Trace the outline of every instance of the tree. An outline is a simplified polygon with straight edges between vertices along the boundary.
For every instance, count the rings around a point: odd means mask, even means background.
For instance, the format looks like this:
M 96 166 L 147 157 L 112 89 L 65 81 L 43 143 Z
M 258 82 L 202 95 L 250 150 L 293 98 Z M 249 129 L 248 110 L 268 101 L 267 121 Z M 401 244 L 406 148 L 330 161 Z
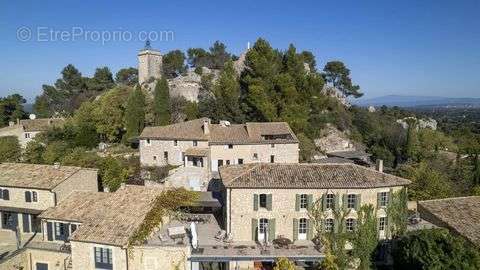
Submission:
M 145 97 L 142 92 L 142 91 L 138 85 L 133 92 L 132 91 L 128 98 L 126 103 L 125 114 L 125 126 L 126 130 L 125 139 L 130 140 L 140 135 L 140 133 L 143 129 L 145 122 L 145 109 L 144 111 L 145 103 Z
M 138 82 L 138 69 L 131 67 L 127 68 L 120 69 L 116 74 L 115 79 L 115 80 L 117 84 L 119 84 L 129 86 L 135 86 Z
M 40 164 L 44 163 L 43 155 L 45 151 L 45 146 L 41 143 L 38 141 L 34 139 L 27 143 L 25 150 L 22 156 L 22 161 L 27 163 Z
M 244 116 L 242 111 L 240 107 L 240 86 L 236 76 L 232 61 L 228 61 L 226 65 L 219 78 L 215 84 L 213 88 L 213 93 L 215 102 L 215 106 L 217 114 L 217 118 L 223 120 L 227 120 L 238 123 L 242 123 L 244 120 Z
M 170 52 L 163 56 L 162 65 L 162 67 L 163 75 L 167 77 L 168 78 L 173 78 L 185 73 L 187 68 L 185 64 L 185 60 L 186 58 L 183 52 L 179 50 L 173 50 L 175 51 L 170 51 Z
M 304 162 L 309 162 L 312 158 L 314 154 L 316 148 L 314 142 L 304 134 L 302 133 L 296 135 L 300 143 L 300 160 Z
M 344 63 L 340 61 L 331 61 L 326 64 L 324 68 L 324 74 L 327 81 L 340 91 L 346 96 L 352 96 L 356 98 L 360 97 L 364 94 L 358 91 L 361 89 L 358 85 L 353 85 L 352 81 L 350 77 L 350 70 L 346 67 Z
M 17 162 L 20 160 L 21 154 L 21 148 L 17 137 L 13 136 L 7 136 L 5 137 L 0 137 L 0 162 Z
M 46 146 L 45 150 L 42 156 L 43 159 L 45 163 L 49 164 L 53 164 L 56 162 L 61 162 L 62 159 L 70 150 L 69 146 L 66 142 L 62 141 L 54 141 Z
M 72 125 L 75 130 L 75 135 L 74 142 L 75 146 L 80 147 L 85 147 L 90 149 L 96 147 L 99 142 L 99 135 L 96 128 L 95 123 L 95 118 L 93 113 L 95 109 L 94 103 L 86 101 L 82 104 L 79 109 L 75 112 Z
M 94 74 L 93 78 L 89 79 L 87 82 L 87 86 L 89 90 L 98 92 L 107 90 L 113 88 L 115 83 L 114 84 L 113 76 L 111 72 L 108 67 L 104 67 L 100 68 L 97 68 Z
M 225 63 L 231 59 L 231 55 L 226 51 L 226 48 L 225 44 L 224 44 L 219 41 L 215 41 L 213 45 L 209 48 L 210 52 L 211 61 L 211 65 L 209 68 L 217 69 L 221 69 L 223 68 Z
M 296 268 L 295 263 L 291 261 L 288 258 L 282 257 L 276 261 L 275 266 L 273 269 L 276 270 L 295 270 Z
M 399 174 L 401 176 L 411 180 L 412 184 L 409 187 L 409 195 L 410 199 L 419 200 L 425 200 L 438 199 L 448 197 L 451 193 L 452 188 L 448 180 L 445 175 L 435 170 L 425 162 L 419 162 L 421 163 L 410 165 L 406 165 L 401 168 Z
M 0 127 L 8 125 L 9 121 L 15 122 L 19 119 L 24 118 L 26 114 L 23 106 L 26 101 L 21 95 L 17 94 L 13 94 L 4 98 L 0 98 Z
M 114 158 L 109 156 L 109 157 L 105 158 L 101 165 L 100 172 L 102 183 L 104 188 L 108 188 L 109 191 L 112 192 L 116 191 L 120 186 L 123 183 L 127 180 L 128 174 L 128 169 L 124 168 L 124 167 L 120 161 Z
M 170 108 L 170 104 L 169 87 L 166 78 L 161 78 L 157 83 L 155 87 L 154 94 L 153 110 L 154 114 L 154 119 L 155 125 L 168 125 L 171 118 L 169 108 Z
M 480 255 L 477 249 L 462 239 L 454 236 L 444 229 L 431 229 L 429 230 L 420 230 L 409 232 L 406 236 L 401 238 L 396 244 L 393 249 L 394 269 L 459 269 L 480 269 Z
M 377 221 L 373 205 L 363 205 L 358 213 L 356 229 L 353 235 L 352 243 L 353 247 L 352 254 L 354 258 L 358 258 L 360 262 L 358 269 L 363 270 L 367 270 L 372 269 L 372 258 L 378 244 L 377 235 Z

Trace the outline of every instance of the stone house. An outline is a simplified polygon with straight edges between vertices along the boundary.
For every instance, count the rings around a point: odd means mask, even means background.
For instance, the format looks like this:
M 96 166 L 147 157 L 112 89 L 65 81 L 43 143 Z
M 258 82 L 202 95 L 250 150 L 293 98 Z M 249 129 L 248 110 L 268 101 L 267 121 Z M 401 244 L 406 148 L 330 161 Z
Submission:
M 17 137 L 20 144 L 23 148 L 38 134 L 47 130 L 52 127 L 62 127 L 65 121 L 63 118 L 45 118 L 41 119 L 30 119 L 18 120 L 17 123 L 11 121 L 7 127 L 0 128 L 0 137 L 13 136 Z
M 387 238 L 388 219 L 386 209 L 391 194 L 408 185 L 411 181 L 354 164 L 245 164 L 220 168 L 220 175 L 225 188 L 226 198 L 224 204 L 226 232 L 231 235 L 234 243 L 242 243 L 248 246 L 258 243 L 269 243 L 278 238 L 286 238 L 291 240 L 295 246 L 301 246 L 305 249 L 298 254 L 287 250 L 271 249 L 270 257 L 286 257 L 296 260 L 309 261 L 316 261 L 324 255 L 320 252 L 316 252 L 312 241 L 315 235 L 314 225 L 309 216 L 308 211 L 314 203 L 320 203 L 324 214 L 323 225 L 326 230 L 338 230 L 341 221 L 333 215 L 333 211 L 341 209 L 347 213 L 343 220 L 343 228 L 348 231 L 355 230 L 357 212 L 362 205 L 370 204 L 375 206 L 379 229 L 378 234 L 380 238 Z M 242 269 L 253 269 L 254 265 L 264 264 L 265 267 L 271 264 L 271 260 L 262 258 L 260 248 L 250 256 L 238 257 L 237 261 L 233 260 L 229 262 L 230 266 Z
M 41 231 L 38 215 L 49 207 L 53 207 L 66 198 L 70 193 L 78 190 L 91 191 L 98 191 L 98 187 L 97 170 L 66 166 L 11 163 L 0 163 L 0 231 L 14 235 L 14 232 L 18 227 L 21 234 L 33 235 L 35 233 Z
M 210 119 L 206 118 L 194 120 L 165 126 L 151 127 L 146 127 L 140 136 L 140 161 L 143 166 L 163 166 L 168 165 L 179 166 L 176 174 L 169 176 L 170 181 L 180 183 L 184 186 L 196 190 L 205 190 L 210 179 L 217 176 L 219 167 L 226 165 L 243 164 L 263 162 L 278 163 L 299 163 L 299 141 L 287 123 L 282 122 L 231 124 L 227 121 L 222 121 L 218 124 L 212 124 Z

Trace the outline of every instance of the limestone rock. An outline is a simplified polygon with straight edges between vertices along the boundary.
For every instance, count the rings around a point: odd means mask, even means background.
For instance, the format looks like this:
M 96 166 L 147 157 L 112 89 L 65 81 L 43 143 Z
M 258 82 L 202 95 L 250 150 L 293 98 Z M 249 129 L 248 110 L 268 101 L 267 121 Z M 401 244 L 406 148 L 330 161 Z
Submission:
M 325 84 L 322 90 L 322 93 L 328 96 L 333 97 L 339 100 L 340 103 L 349 108 L 351 105 L 346 96 L 336 88 L 332 86 Z
M 347 132 L 343 132 L 339 130 L 332 125 L 328 124 L 326 128 L 322 130 L 322 135 L 318 138 L 314 140 L 315 145 L 319 148 L 319 150 L 325 153 L 331 152 L 342 151 L 353 151 L 358 150 L 354 142 L 348 138 Z
M 422 129 L 429 128 L 433 130 L 436 130 L 437 128 L 437 121 L 431 118 L 418 119 L 414 117 L 405 117 L 407 118 L 399 119 L 396 122 L 400 124 L 404 129 L 408 129 L 409 126 L 408 121 L 409 120 L 413 120 L 417 122 L 417 129 Z

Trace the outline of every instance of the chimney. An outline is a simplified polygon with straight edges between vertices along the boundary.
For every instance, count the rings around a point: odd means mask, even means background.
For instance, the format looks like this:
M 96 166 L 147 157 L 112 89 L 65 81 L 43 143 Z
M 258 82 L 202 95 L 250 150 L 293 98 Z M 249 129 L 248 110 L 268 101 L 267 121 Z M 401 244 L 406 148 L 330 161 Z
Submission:
M 383 160 L 382 159 L 378 159 L 377 162 L 377 169 L 379 172 L 383 172 L 383 166 L 384 168 L 383 164 Z
M 208 119 L 204 119 L 203 126 L 203 130 L 205 135 L 208 135 L 210 131 L 209 128 L 209 124 L 210 120 Z
M 59 162 L 55 162 L 54 164 L 54 168 L 56 169 L 60 169 L 61 166 Z

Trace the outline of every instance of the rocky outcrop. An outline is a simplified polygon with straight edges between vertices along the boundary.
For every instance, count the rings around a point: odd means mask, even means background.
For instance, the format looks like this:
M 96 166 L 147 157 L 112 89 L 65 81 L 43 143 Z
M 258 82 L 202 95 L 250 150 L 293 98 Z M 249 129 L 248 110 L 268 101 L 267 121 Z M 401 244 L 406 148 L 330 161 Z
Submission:
M 346 96 L 336 88 L 332 86 L 325 84 L 322 90 L 322 93 L 328 96 L 333 97 L 339 100 L 340 103 L 347 107 L 350 107 L 351 105 Z
M 418 119 L 414 117 L 405 117 L 407 118 L 399 119 L 396 122 L 400 124 L 404 129 L 408 129 L 409 127 L 409 122 L 414 121 L 415 121 L 417 125 L 417 129 L 422 129 L 429 128 L 433 130 L 436 130 L 437 128 L 437 121 L 431 118 L 419 119 Z
M 347 133 L 339 130 L 332 125 L 328 123 L 327 127 L 322 130 L 320 137 L 314 140 L 315 145 L 321 152 L 325 153 L 343 151 L 353 151 L 358 150 L 354 142 L 349 138 Z

